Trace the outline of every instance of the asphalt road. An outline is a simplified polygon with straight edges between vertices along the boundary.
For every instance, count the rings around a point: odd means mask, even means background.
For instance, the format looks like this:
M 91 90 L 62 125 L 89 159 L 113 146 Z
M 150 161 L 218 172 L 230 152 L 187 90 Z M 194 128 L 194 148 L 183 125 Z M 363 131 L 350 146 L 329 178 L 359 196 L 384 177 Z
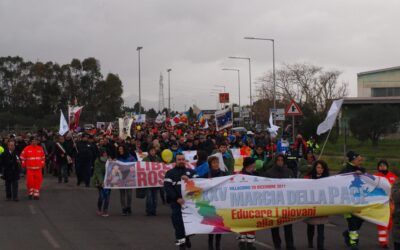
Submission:
M 120 214 L 119 191 L 115 190 L 111 193 L 110 216 L 106 218 L 97 216 L 96 211 L 97 190 L 93 188 L 76 187 L 73 177 L 68 184 L 58 184 L 57 179 L 53 177 L 47 176 L 44 181 L 40 201 L 29 200 L 25 194 L 25 179 L 20 179 L 20 202 L 5 202 L 4 184 L 0 188 L 0 249 L 97 249 L 130 249 L 139 250 L 162 249 L 175 249 L 173 229 L 170 220 L 170 211 L 168 206 L 160 204 L 158 210 L 158 217 L 146 217 L 144 210 L 144 200 L 133 198 L 133 215 L 125 217 Z M 340 216 L 333 216 L 330 223 L 326 227 L 326 249 L 331 250 L 347 249 L 344 245 L 341 234 L 346 227 L 344 219 Z M 360 249 L 380 249 L 377 240 L 377 232 L 375 226 L 369 223 L 365 223 L 361 231 L 361 242 Z M 306 230 L 305 223 L 299 222 L 294 225 L 295 246 L 298 250 L 307 249 Z M 257 249 L 273 249 L 269 229 L 257 232 Z M 238 249 L 235 235 L 223 235 L 222 240 L 222 246 L 224 250 Z M 193 249 L 207 249 L 207 235 L 197 235 L 192 237 Z M 281 236 L 283 240 L 283 231 Z

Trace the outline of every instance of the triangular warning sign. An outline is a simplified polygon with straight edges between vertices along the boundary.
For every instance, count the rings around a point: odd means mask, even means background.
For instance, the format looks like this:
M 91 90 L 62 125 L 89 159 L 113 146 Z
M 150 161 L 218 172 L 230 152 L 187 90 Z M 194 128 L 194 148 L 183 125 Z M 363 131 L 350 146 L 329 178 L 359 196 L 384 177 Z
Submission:
M 303 114 L 300 108 L 297 103 L 293 100 L 292 99 L 290 103 L 287 107 L 285 111 L 285 115 L 288 116 L 299 116 L 303 115 Z

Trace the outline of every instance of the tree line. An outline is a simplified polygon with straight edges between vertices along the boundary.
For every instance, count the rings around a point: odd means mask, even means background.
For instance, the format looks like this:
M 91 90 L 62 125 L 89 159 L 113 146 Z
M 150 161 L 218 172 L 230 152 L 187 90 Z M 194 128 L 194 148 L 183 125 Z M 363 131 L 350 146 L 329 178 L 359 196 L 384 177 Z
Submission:
M 17 56 L 13 57 L 0 57 L 0 127 L 3 129 L 9 126 L 35 126 L 40 127 L 53 126 L 58 123 L 59 115 L 61 109 L 66 114 L 68 105 L 76 98 L 79 105 L 85 106 L 82 120 L 88 122 L 113 120 L 123 114 L 123 87 L 122 82 L 117 74 L 110 73 L 104 77 L 101 72 L 100 62 L 96 58 L 90 57 L 83 60 L 73 59 L 70 63 L 61 65 L 55 62 L 36 62 L 26 61 L 22 58 Z

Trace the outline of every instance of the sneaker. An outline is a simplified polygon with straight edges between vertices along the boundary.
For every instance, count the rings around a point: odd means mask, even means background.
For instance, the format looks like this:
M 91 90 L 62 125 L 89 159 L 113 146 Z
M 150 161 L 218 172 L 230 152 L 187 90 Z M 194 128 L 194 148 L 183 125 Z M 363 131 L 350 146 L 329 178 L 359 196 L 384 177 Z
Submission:
M 122 211 L 122 216 L 127 216 L 127 211 L 128 210 L 124 209 Z
M 384 249 L 389 249 L 389 247 L 386 243 L 385 245 L 382 245 L 381 248 Z
M 102 214 L 102 212 L 98 210 L 97 213 L 98 216 L 101 216 Z
M 109 217 L 109 214 L 106 212 L 105 211 L 102 215 L 102 217 Z
M 132 213 L 131 209 L 129 206 L 126 210 L 126 213 L 129 215 L 133 214 Z
M 39 196 L 34 196 L 33 199 L 35 200 L 39 200 L 40 199 Z
M 28 199 L 32 200 L 33 196 L 34 195 L 30 194 L 28 195 Z

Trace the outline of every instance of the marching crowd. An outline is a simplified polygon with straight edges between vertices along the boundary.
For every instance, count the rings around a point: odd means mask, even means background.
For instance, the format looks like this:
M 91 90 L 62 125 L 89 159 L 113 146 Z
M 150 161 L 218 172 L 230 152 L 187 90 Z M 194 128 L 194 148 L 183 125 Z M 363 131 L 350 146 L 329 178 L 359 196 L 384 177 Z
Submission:
M 100 129 L 93 134 L 81 133 L 69 133 L 63 136 L 44 130 L 31 135 L 30 133 L 4 136 L 1 140 L 0 153 L 0 162 L 1 178 L 5 180 L 7 201 L 18 201 L 18 181 L 24 174 L 29 199 L 39 200 L 43 173 L 55 175 L 60 183 L 67 183 L 71 174 L 75 171 L 78 185 L 92 186 L 98 188 L 97 214 L 107 218 L 110 199 L 111 190 L 103 187 L 106 161 L 110 159 L 126 162 L 138 161 L 138 154 L 145 152 L 149 153 L 142 161 L 157 162 L 165 162 L 161 153 L 168 148 L 172 153 L 172 162 L 176 163 L 174 168 L 166 173 L 163 188 L 136 189 L 136 197 L 146 199 L 146 216 L 157 216 L 157 203 L 159 194 L 162 202 L 170 205 L 172 213 L 172 223 L 175 230 L 176 244 L 180 249 L 191 248 L 190 238 L 186 236 L 182 218 L 181 208 L 185 201 L 182 198 L 180 182 L 192 178 L 210 178 L 236 174 L 235 161 L 231 149 L 238 148 L 249 157 L 244 158 L 240 173 L 246 175 L 262 176 L 270 178 L 301 178 L 316 179 L 328 177 L 330 173 L 327 163 L 316 159 L 320 149 L 314 137 L 306 141 L 299 133 L 294 141 L 290 141 L 290 135 L 284 134 L 278 139 L 271 137 L 267 132 L 245 132 L 225 130 L 217 131 L 212 127 L 206 130 L 195 126 L 183 126 L 173 127 L 147 123 L 132 129 L 131 136 L 123 139 L 117 134 L 110 134 Z M 395 249 L 400 249 L 400 184 L 395 174 L 391 171 L 387 161 L 382 160 L 377 163 L 377 170 L 373 174 L 387 178 L 392 185 L 392 209 L 393 219 L 388 227 L 378 227 L 378 240 L 381 248 L 389 248 L 389 234 L 392 229 Z M 324 225 L 329 222 L 326 216 L 306 219 L 309 248 L 314 248 L 314 236 L 316 231 L 316 249 L 321 250 L 325 249 L 324 238 Z M 359 232 L 364 220 L 350 214 L 345 214 L 348 227 L 343 233 L 345 244 L 352 250 L 359 249 Z M 362 166 L 363 158 L 354 151 L 347 152 L 348 161 L 340 173 L 367 173 Z M 122 215 L 129 216 L 132 212 L 133 189 L 119 189 Z M 245 232 L 238 237 L 239 249 L 255 249 L 255 232 Z M 293 224 L 283 226 L 286 250 L 296 249 L 293 233 Z M 185 157 L 182 151 L 197 151 L 195 169 L 186 168 Z M 209 249 L 222 249 L 222 235 L 209 235 L 208 241 Z M 271 233 L 275 249 L 282 249 L 280 228 L 272 228 Z M 226 171 L 221 171 L 219 159 L 213 155 L 221 152 Z

